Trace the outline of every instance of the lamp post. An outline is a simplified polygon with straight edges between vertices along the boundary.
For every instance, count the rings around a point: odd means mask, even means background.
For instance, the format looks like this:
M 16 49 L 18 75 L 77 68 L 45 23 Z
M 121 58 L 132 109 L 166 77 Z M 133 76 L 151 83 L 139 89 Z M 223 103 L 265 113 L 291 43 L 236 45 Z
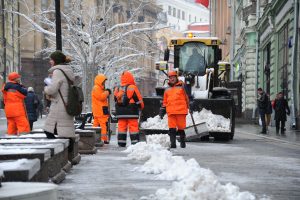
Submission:
M 61 21 L 60 4 L 60 0 L 55 0 L 55 6 L 56 22 L 56 50 L 58 50 L 62 51 L 62 43 L 61 26 Z

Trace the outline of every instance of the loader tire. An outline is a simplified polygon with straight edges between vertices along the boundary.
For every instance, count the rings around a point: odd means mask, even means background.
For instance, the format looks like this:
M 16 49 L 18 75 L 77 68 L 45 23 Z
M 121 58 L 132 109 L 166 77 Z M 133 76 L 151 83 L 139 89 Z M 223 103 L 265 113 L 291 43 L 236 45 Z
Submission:
M 204 136 L 199 139 L 202 141 L 209 141 L 209 135 L 205 136 Z
M 217 141 L 229 141 L 231 137 L 229 136 L 231 135 L 225 134 L 221 134 L 223 135 L 214 136 L 214 140 Z

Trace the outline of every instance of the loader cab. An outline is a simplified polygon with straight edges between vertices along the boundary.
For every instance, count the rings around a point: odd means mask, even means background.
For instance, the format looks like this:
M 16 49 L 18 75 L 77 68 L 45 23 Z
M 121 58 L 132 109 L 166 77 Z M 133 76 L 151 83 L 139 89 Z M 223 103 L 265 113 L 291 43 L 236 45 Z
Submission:
M 195 76 L 204 76 L 209 68 L 213 68 L 214 73 L 212 79 L 213 82 L 212 87 L 219 86 L 218 79 L 218 61 L 221 60 L 221 49 L 218 47 L 221 43 L 219 39 L 215 37 L 197 37 L 199 38 L 191 37 L 185 38 L 177 38 L 171 39 L 170 43 L 170 47 L 173 47 L 174 55 L 174 68 L 178 69 L 179 75 L 184 76 L 189 74 Z M 169 58 L 169 56 L 165 54 L 165 58 Z M 169 53 L 169 51 L 167 52 L 164 53 Z

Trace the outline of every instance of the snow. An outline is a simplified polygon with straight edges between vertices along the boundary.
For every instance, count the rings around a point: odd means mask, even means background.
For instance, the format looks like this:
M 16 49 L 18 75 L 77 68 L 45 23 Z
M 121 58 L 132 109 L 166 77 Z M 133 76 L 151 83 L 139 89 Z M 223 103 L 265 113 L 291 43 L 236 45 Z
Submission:
M 9 138 L 46 138 L 46 135 L 43 133 L 38 133 L 36 134 L 26 134 L 18 136 L 16 135 L 8 135 L 8 134 L 4 137 Z
M 248 192 L 241 192 L 238 186 L 236 186 L 231 183 L 223 184 L 219 181 L 217 176 L 209 169 L 201 168 L 195 159 L 184 160 L 183 156 L 173 156 L 171 152 L 167 150 L 168 143 L 167 139 L 168 135 L 149 135 L 147 138 L 147 143 L 141 142 L 130 146 L 123 152 L 127 153 L 129 158 L 143 161 L 147 161 L 140 167 L 135 168 L 135 170 L 149 174 L 155 174 L 157 179 L 162 180 L 172 180 L 173 182 L 171 188 L 167 189 L 163 188 L 156 191 L 156 193 L 149 196 L 142 197 L 143 200 L 173 200 L 180 199 L 199 200 L 197 199 L 206 200 L 252 200 L 256 199 L 252 193 Z
M 207 127 L 209 131 L 228 132 L 230 131 L 231 127 L 230 123 L 230 119 L 228 119 L 220 115 L 213 114 L 210 110 L 203 109 L 199 112 L 195 112 L 193 113 L 193 117 L 195 121 L 195 125 L 200 123 L 205 122 Z M 147 121 L 146 121 L 141 124 L 141 128 L 146 129 L 151 129 L 166 130 L 168 129 L 167 116 L 166 114 L 162 120 L 158 115 L 152 118 L 148 118 Z M 187 123 L 187 127 L 192 126 L 193 124 L 190 114 L 188 114 L 187 117 L 186 121 Z

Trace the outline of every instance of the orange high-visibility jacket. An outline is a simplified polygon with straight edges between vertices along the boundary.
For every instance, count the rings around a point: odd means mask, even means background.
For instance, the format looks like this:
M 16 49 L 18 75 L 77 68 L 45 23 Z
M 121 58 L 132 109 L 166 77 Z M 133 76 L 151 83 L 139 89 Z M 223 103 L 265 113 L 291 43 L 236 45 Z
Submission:
M 24 103 L 24 100 L 27 95 L 27 89 L 26 89 L 21 85 L 15 82 L 9 82 L 4 85 L 2 90 L 5 107 L 4 109 L 6 114 L 6 115 L 7 118 L 12 117 L 27 116 Z
M 108 115 L 108 101 L 107 97 L 109 96 L 109 92 L 105 90 L 104 86 L 101 84 L 106 80 L 107 80 L 106 76 L 102 74 L 98 74 L 100 75 L 97 75 L 94 81 L 94 86 L 92 92 L 92 108 L 93 116 L 96 117 L 100 117 L 106 115 Z
M 126 71 L 122 73 L 121 78 L 121 87 L 116 89 L 115 89 L 114 93 L 115 99 L 117 102 L 121 98 L 125 90 L 125 89 L 127 85 L 127 93 L 126 93 L 129 100 L 129 105 L 124 107 L 116 105 L 117 117 L 120 118 L 138 118 L 138 108 L 142 110 L 144 108 L 144 104 L 142 96 L 135 82 L 133 76 L 130 72 Z
M 165 89 L 163 101 L 163 107 L 166 107 L 166 111 L 168 115 L 175 114 L 186 114 L 188 113 L 189 103 L 188 97 L 185 91 L 184 87 L 184 83 L 182 81 L 178 81 L 174 86 L 171 86 Z

